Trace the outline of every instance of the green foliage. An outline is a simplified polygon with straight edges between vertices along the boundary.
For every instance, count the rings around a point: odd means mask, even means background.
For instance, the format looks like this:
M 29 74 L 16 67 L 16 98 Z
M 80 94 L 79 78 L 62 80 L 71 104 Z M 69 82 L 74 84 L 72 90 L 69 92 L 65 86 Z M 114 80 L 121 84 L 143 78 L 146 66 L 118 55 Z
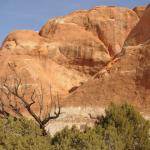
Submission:
M 103 142 L 102 137 L 102 135 L 101 134 L 97 134 L 94 129 L 88 128 L 83 132 L 80 132 L 77 128 L 73 127 L 70 129 L 66 128 L 60 132 L 56 134 L 52 141 L 52 144 L 55 145 L 55 150 L 105 150 L 104 140 Z
M 27 120 L 23 118 L 19 119 L 18 119 L 10 117 L 5 119 L 3 118 L 0 119 L 0 150 L 27 150 L 25 149 L 32 150 L 40 150 L 44 149 L 45 150 L 49 150 L 50 148 L 50 137 L 44 137 L 43 138 L 41 129 L 32 121 Z
M 66 128 L 59 132 L 52 138 L 48 135 L 49 136 L 43 136 L 42 131 L 37 124 L 24 118 L 17 119 L 12 117 L 6 118 L 0 118 L 0 150 L 150 150 L 150 123 L 143 118 L 132 106 L 125 104 L 121 106 L 117 106 L 113 104 L 107 108 L 105 116 L 100 117 L 97 122 L 93 128 L 88 127 L 83 131 L 78 130 L 75 126 L 70 129 Z
M 150 146 L 150 134 L 149 136 L 150 125 L 149 121 L 147 121 L 141 116 L 139 112 L 135 111 L 133 107 L 127 104 L 125 104 L 121 106 L 120 107 L 113 104 L 112 103 L 106 111 L 106 116 L 104 116 L 99 120 L 98 124 L 102 126 L 105 130 L 106 131 L 111 127 L 115 128 L 119 138 L 121 139 L 122 143 L 123 146 L 124 144 L 124 149 L 127 150 L 149 150 Z
M 56 134 L 52 140 L 52 144 L 54 145 L 55 149 L 56 150 L 150 150 L 150 134 L 149 136 L 150 126 L 149 121 L 146 121 L 137 111 L 136 112 L 132 106 L 125 104 L 121 106 L 116 106 L 118 105 L 111 104 L 106 111 L 106 115 L 99 118 L 94 128 L 88 128 L 83 132 L 82 132 L 78 130 L 74 127 L 70 129 L 66 128 L 60 132 Z

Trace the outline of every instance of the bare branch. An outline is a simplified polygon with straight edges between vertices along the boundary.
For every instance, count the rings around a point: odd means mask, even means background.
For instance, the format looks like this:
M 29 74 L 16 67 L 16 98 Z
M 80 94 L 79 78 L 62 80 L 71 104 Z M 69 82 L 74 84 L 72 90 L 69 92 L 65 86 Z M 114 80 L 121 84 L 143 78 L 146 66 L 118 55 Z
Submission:
M 31 115 L 40 126 L 41 129 L 43 129 L 43 134 L 46 134 L 45 125 L 49 122 L 47 121 L 55 119 L 59 117 L 61 113 L 61 107 L 59 101 L 60 99 L 58 94 L 57 94 L 55 104 L 54 102 L 52 92 L 50 86 L 50 106 L 47 105 L 46 107 L 47 107 L 45 110 L 44 105 L 44 90 L 41 83 L 40 88 L 40 90 L 34 88 L 32 92 L 31 93 L 31 88 L 29 88 L 28 89 L 27 84 L 23 84 L 23 81 L 18 75 L 15 68 L 15 64 L 8 64 L 8 65 L 14 74 L 14 78 L 12 79 L 13 78 L 9 79 L 7 76 L 2 82 L 1 80 L 1 87 L 0 92 L 2 92 L 2 94 L 0 96 L 0 114 L 3 114 L 4 116 L 8 116 L 10 112 L 6 111 L 5 106 L 6 106 L 17 115 L 20 117 L 22 116 L 21 112 L 20 111 L 20 106 L 22 105 L 25 110 Z M 35 110 L 30 107 L 36 103 L 37 104 L 38 102 L 39 106 L 39 114 L 38 116 L 35 112 Z M 3 97 L 6 97 L 8 104 L 7 106 L 4 102 L 3 104 Z M 43 112 L 45 112 L 47 108 L 48 111 L 46 115 L 42 117 Z M 54 107 L 53 115 L 50 114 L 54 105 Z
M 50 120 L 56 119 L 60 116 L 61 112 L 61 107 L 59 101 L 59 97 L 57 93 L 57 107 L 55 103 L 55 109 L 54 114 L 52 117 L 49 113 L 49 116 L 44 119 L 43 119 L 42 123 L 45 124 Z M 58 109 L 57 110 L 57 108 L 58 108 Z

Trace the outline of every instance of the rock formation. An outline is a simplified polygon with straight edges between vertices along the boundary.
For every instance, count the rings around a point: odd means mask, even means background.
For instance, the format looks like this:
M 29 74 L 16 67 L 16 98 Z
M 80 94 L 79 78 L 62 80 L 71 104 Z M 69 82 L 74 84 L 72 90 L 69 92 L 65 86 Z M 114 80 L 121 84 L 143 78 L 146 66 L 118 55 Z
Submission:
M 125 43 L 123 50 L 125 54 L 121 57 L 115 58 L 117 59 L 113 61 L 97 74 L 94 79 L 92 79 L 87 82 L 74 92 L 68 96 L 65 100 L 65 104 L 75 106 L 84 105 L 82 106 L 88 105 L 95 106 L 93 105 L 100 106 L 107 106 L 110 102 L 114 102 L 118 103 L 127 102 L 131 103 L 142 110 L 149 114 L 150 114 L 150 85 L 150 35 L 149 37 L 150 31 L 150 7 L 148 7 L 140 21 L 137 25 L 132 31 Z
M 126 42 L 126 45 L 136 45 L 144 42 L 150 39 L 150 14 L 149 16 L 150 12 L 150 5 L 146 8 L 145 12 L 139 22 L 136 26 L 132 31 L 129 36 Z
M 143 15 L 146 8 L 145 6 L 137 6 L 139 7 L 135 7 L 133 10 L 135 11 L 139 18 L 141 18 Z
M 90 10 L 73 12 L 67 16 L 55 18 L 50 20 L 44 25 L 39 33 L 33 31 L 27 30 L 21 30 L 15 31 L 9 34 L 4 41 L 2 45 L 1 60 L 1 65 L 4 69 L 9 62 L 15 62 L 17 67 L 21 68 L 19 73 L 25 72 L 23 76 L 26 74 L 30 77 L 31 84 L 38 81 L 45 84 L 50 83 L 52 86 L 55 92 L 65 95 L 75 87 L 79 86 L 86 81 L 98 71 L 113 58 L 113 56 L 120 52 L 123 44 L 126 38 L 131 30 L 136 24 L 139 20 L 135 12 L 126 8 L 116 7 L 102 7 L 97 7 Z M 4 73 L 1 71 L 1 75 Z
M 61 104 L 65 113 L 62 117 L 46 126 L 48 131 L 54 129 L 53 133 L 67 125 L 72 125 L 76 123 L 77 127 L 86 124 L 94 124 L 89 118 L 88 112 L 89 113 L 96 115 L 104 112 L 104 107 L 108 105 L 111 102 L 121 103 L 128 102 L 134 105 L 143 112 L 150 114 L 150 60 L 150 7 L 148 6 L 144 12 L 144 8 L 138 7 L 133 10 L 120 7 L 111 7 L 102 6 L 87 10 L 83 10 L 74 12 L 66 16 L 54 18 L 48 21 L 42 28 L 39 33 L 28 30 L 20 30 L 10 33 L 3 42 L 0 52 L 0 77 L 4 77 L 8 75 L 12 77 L 9 67 L 13 66 L 19 75 L 26 80 L 28 85 L 33 85 L 36 89 L 40 82 L 48 91 L 51 84 L 52 94 L 60 93 L 59 94 L 62 98 Z M 46 103 L 48 99 L 44 99 L 44 103 Z
M 46 37 L 53 40 L 53 38 L 56 39 L 65 41 L 71 36 L 75 37 L 77 36 L 77 40 L 81 40 L 78 38 L 82 36 L 82 33 L 80 36 L 79 30 L 77 35 L 73 32 L 71 28 L 75 28 L 74 30 L 77 28 L 82 27 L 82 30 L 89 31 L 98 39 L 104 44 L 107 49 L 108 52 L 112 55 L 114 55 L 120 52 L 126 38 L 132 29 L 136 24 L 139 20 L 135 12 L 129 9 L 120 7 L 115 7 L 101 6 L 90 10 L 78 11 L 72 13 L 68 15 L 63 17 L 59 17 L 48 21 L 41 30 L 40 33 L 41 36 Z M 60 33 L 59 35 L 59 30 L 61 30 L 61 34 Z M 91 44 L 93 43 L 93 46 L 94 44 L 91 40 Z M 63 38 L 62 35 L 60 35 L 63 34 Z M 65 33 L 67 32 L 68 34 Z

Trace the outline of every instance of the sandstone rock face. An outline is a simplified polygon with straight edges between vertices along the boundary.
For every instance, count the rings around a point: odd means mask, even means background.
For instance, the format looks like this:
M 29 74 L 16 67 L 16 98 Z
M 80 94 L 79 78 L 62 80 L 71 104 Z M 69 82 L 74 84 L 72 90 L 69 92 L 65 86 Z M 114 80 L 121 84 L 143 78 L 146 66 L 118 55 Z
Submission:
M 135 11 L 139 18 L 141 18 L 143 15 L 146 8 L 145 6 L 137 6 L 139 7 L 135 7 L 133 10 Z
M 32 85 L 36 87 L 40 85 L 40 82 L 46 88 L 52 87 L 52 91 L 54 95 L 58 92 L 61 96 L 67 94 L 70 89 L 74 86 L 79 86 L 80 82 L 84 82 L 88 79 L 86 75 L 75 70 L 70 70 L 63 66 L 50 59 L 40 56 L 40 59 L 38 56 L 34 56 L 19 54 L 17 54 L 11 53 L 7 51 L 5 52 L 1 52 L 0 59 L 1 66 L 0 67 L 0 71 L 1 69 L 0 75 L 1 77 L 5 77 L 6 75 L 11 76 L 11 72 L 8 66 L 10 64 L 11 64 L 16 67 L 15 68 L 20 77 L 26 80 L 29 85 Z
M 49 38 L 52 43 L 54 42 L 58 44 L 55 48 L 67 59 L 62 59 L 62 56 L 59 60 L 60 63 L 65 65 L 67 67 L 77 70 L 86 74 L 94 74 L 97 70 L 99 68 L 104 64 L 111 60 L 111 58 L 104 44 L 95 36 L 90 32 L 85 30 L 81 27 L 75 24 L 68 23 L 64 24 L 58 24 L 54 22 L 50 25 L 50 30 L 54 27 L 51 27 L 51 26 L 55 26 L 55 30 L 53 34 L 50 34 L 44 37 Z
M 3 43 L 2 47 L 1 56 L 1 63 L 1 76 L 4 76 L 7 72 L 9 75 L 9 69 L 8 64 L 15 64 L 17 71 L 22 77 L 26 77 L 26 78 L 30 84 L 33 84 L 41 82 L 43 85 L 52 86 L 54 92 L 59 92 L 60 94 L 64 94 L 68 93 L 68 90 L 72 88 L 74 86 L 80 85 L 80 82 L 84 82 L 87 78 L 84 74 L 79 72 L 75 70 L 68 69 L 57 61 L 57 58 L 62 61 L 66 58 L 56 49 L 55 50 L 55 45 L 57 45 L 57 43 L 49 43 L 49 40 L 39 36 L 36 32 L 28 30 L 25 30 L 21 31 L 16 31 L 7 36 L 7 37 Z
M 37 49 L 39 45 L 43 43 L 45 40 L 46 42 L 46 40 L 38 35 L 38 33 L 31 30 L 19 30 L 15 31 L 9 34 L 4 41 L 2 45 L 2 48 L 4 48 L 12 50 L 21 49 L 25 49 L 30 50 Z
M 1 60 L 1 64 L 6 67 L 9 63 L 13 63 L 17 64 L 18 68 L 23 68 L 25 71 L 20 70 L 20 72 L 27 72 L 21 75 L 32 78 L 30 79 L 33 83 L 39 81 L 46 84 L 49 83 L 54 87 L 54 91 L 63 94 L 67 94 L 71 90 L 81 85 L 81 83 L 85 82 L 111 60 L 113 55 L 120 52 L 123 44 L 126 37 L 137 22 L 139 17 L 133 11 L 126 8 L 110 7 L 103 7 L 97 7 L 93 9 L 84 11 L 78 11 L 71 14 L 67 16 L 55 18 L 49 21 L 44 26 L 39 33 L 29 30 L 21 30 L 15 31 L 9 34 L 4 41 L 2 45 Z M 4 59 L 6 59 L 4 64 Z
M 110 102 L 121 103 L 127 102 L 134 105 L 144 111 L 150 114 L 149 110 L 150 106 L 150 88 L 149 75 L 150 53 L 150 43 L 143 46 L 138 46 L 128 47 L 124 48 L 128 51 L 125 56 L 122 56 L 121 60 L 119 60 L 109 68 L 104 71 L 98 76 L 93 79 L 90 80 L 85 83 L 75 91 L 65 98 L 64 102 L 67 107 L 68 105 L 75 106 L 100 106 L 107 106 Z
M 72 30 L 72 33 L 76 34 L 76 38 L 69 36 L 67 40 L 71 39 L 69 43 L 65 42 L 61 39 L 59 40 L 55 39 L 54 41 L 44 38 L 40 36 L 36 32 L 28 30 L 18 31 L 13 32 L 9 35 L 7 37 L 3 43 L 2 47 L 1 56 L 1 76 L 5 76 L 5 74 L 9 72 L 8 64 L 15 64 L 16 68 L 20 75 L 27 78 L 29 83 L 33 84 L 41 82 L 42 84 L 46 85 L 50 84 L 53 88 L 53 92 L 56 93 L 58 92 L 61 95 L 67 94 L 69 90 L 73 87 L 78 86 L 83 82 L 87 81 L 90 75 L 94 73 L 102 65 L 110 60 L 110 56 L 107 53 L 105 46 L 96 38 L 89 32 L 84 32 L 79 28 L 76 29 L 71 26 Z M 78 41 L 74 41 L 75 38 L 77 39 L 77 33 L 80 32 L 83 36 L 78 39 Z M 93 40 L 94 45 L 90 44 Z M 103 49 L 100 53 L 99 48 Z
M 103 69 L 92 79 L 87 82 L 67 97 L 64 101 L 66 106 L 70 105 L 77 106 L 81 105 L 84 106 L 88 105 L 89 106 L 105 106 L 112 102 L 120 103 L 125 102 L 129 102 L 148 114 L 150 114 L 150 85 L 150 36 L 149 38 L 150 31 L 148 27 L 150 27 L 149 23 L 150 15 L 150 8 L 148 7 L 140 21 L 131 33 L 131 34 L 125 43 L 126 44 L 123 49 L 125 53 L 122 57 L 116 59 L 111 63 Z M 129 41 L 133 39 L 137 41 L 136 44 Z
M 129 45 L 135 45 L 140 44 L 150 39 L 150 4 L 146 9 L 142 17 L 139 22 L 134 29 L 133 31 L 132 29 L 132 31 L 127 39 L 126 43 L 124 44 Z
M 48 38 L 53 40 L 53 38 L 65 41 L 69 38 L 68 42 L 71 41 L 70 36 L 76 40 L 79 41 L 79 37 L 83 36 L 82 32 L 88 32 L 88 31 L 99 40 L 99 44 L 102 45 L 99 49 L 99 51 L 103 51 L 103 46 L 104 44 L 108 52 L 112 55 L 114 55 L 120 52 L 124 43 L 125 40 L 128 35 L 133 27 L 135 26 L 139 19 L 135 12 L 126 8 L 100 6 L 102 7 L 97 7 L 93 9 L 89 10 L 80 11 L 74 12 L 67 16 L 61 17 L 56 18 L 48 21 L 41 30 L 40 33 L 41 36 Z M 76 29 L 73 29 L 79 33 L 74 34 L 71 28 L 71 27 Z M 91 44 L 95 45 L 95 42 L 91 40 Z M 80 35 L 79 28 L 83 30 Z M 61 30 L 61 34 L 59 34 L 60 29 Z M 78 31 L 76 30 L 78 27 Z M 68 34 L 65 33 L 67 32 Z

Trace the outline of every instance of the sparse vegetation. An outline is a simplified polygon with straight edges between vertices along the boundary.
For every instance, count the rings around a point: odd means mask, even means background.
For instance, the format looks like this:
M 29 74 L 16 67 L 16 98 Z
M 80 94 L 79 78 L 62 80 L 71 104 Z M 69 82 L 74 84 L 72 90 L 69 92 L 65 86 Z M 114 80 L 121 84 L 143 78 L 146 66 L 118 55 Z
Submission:
M 4 118 L 0 118 L 0 149 L 13 150 L 45 150 L 149 150 L 150 146 L 150 137 L 149 133 L 150 129 L 150 123 L 143 118 L 132 106 L 125 104 L 121 106 L 116 106 L 118 105 L 111 104 L 106 111 L 106 115 L 98 118 L 96 123 L 93 128 L 87 128 L 83 131 L 79 131 L 75 126 L 70 129 L 66 128 L 59 132 L 53 137 L 51 139 L 50 135 L 43 136 L 42 131 L 37 124 L 32 121 L 22 118 L 19 119 L 11 117 Z

